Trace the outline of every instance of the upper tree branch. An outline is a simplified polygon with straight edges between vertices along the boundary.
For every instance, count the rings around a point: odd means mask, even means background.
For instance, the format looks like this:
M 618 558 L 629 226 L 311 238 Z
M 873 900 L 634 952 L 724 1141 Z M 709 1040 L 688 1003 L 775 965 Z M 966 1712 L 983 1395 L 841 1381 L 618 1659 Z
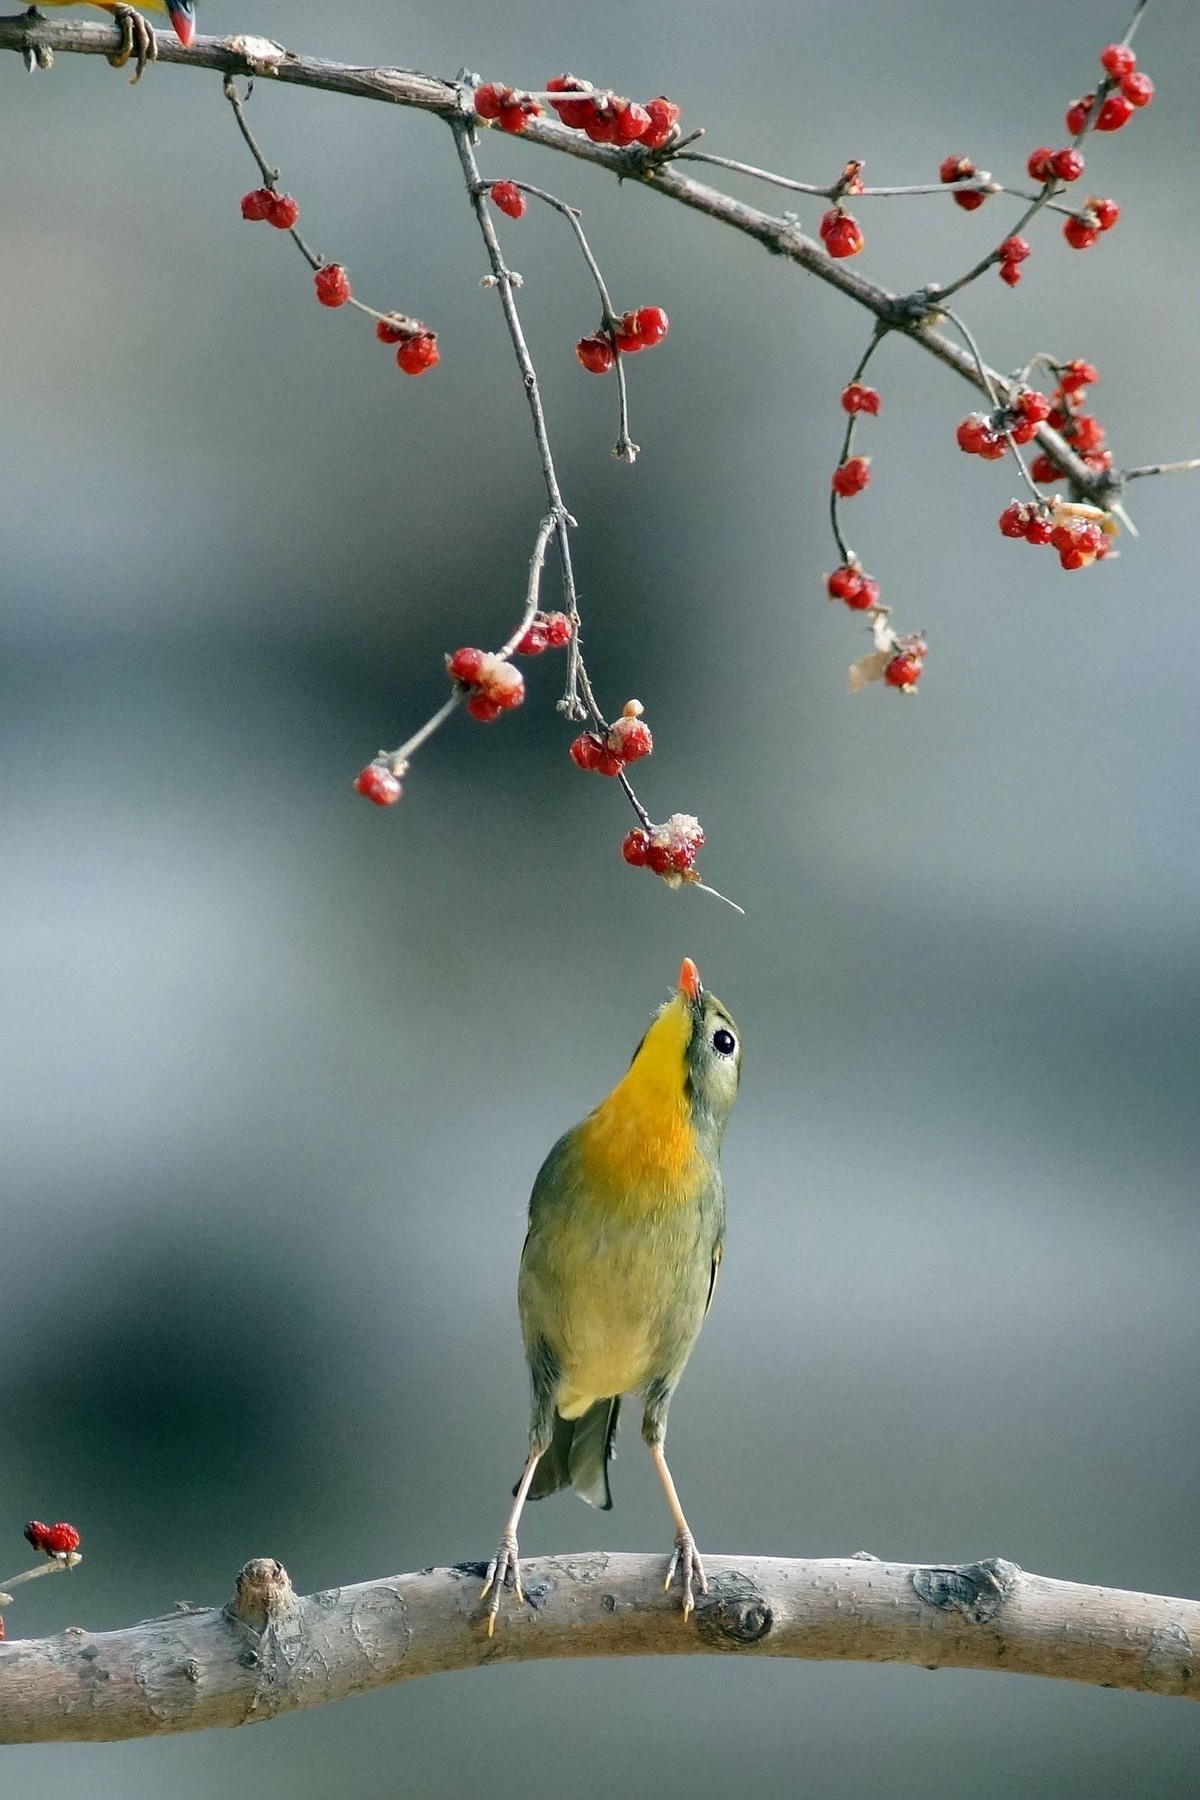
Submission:
M 184 1608 L 120 1631 L 95 1634 L 74 1626 L 57 1638 L 0 1644 L 0 1742 L 101 1741 L 247 1724 L 428 1674 L 506 1662 L 565 1657 L 725 1653 L 1001 1670 L 1200 1699 L 1200 1602 L 1074 1584 L 1025 1573 L 1001 1558 L 959 1567 L 899 1564 L 867 1558 L 808 1560 L 705 1557 L 710 1586 L 689 1624 L 663 1589 L 659 1556 L 590 1554 L 523 1561 L 524 1606 L 507 1595 L 495 1637 L 488 1639 L 478 1608 L 483 1563 L 428 1570 L 297 1598 L 280 1564 L 260 1558 L 243 1568 L 233 1600 L 222 1610 Z
M 1005 392 L 1006 378 L 976 360 L 936 329 L 937 311 L 918 296 L 899 296 L 829 258 L 824 248 L 794 225 L 682 174 L 678 166 L 631 151 L 600 145 L 550 119 L 535 116 L 521 135 L 526 141 L 591 162 L 736 229 L 835 288 L 872 313 L 887 328 L 909 337 L 985 394 L 990 382 Z M 358 67 L 282 51 L 279 60 L 250 65 L 234 39 L 198 37 L 187 50 L 169 33 L 158 34 L 159 61 L 294 84 L 424 110 L 452 124 L 461 119 L 458 90 L 451 84 L 410 70 Z M 22 52 L 37 44 L 57 52 L 109 56 L 120 46 L 120 32 L 105 23 L 0 18 L 0 48 Z M 1081 496 L 1106 506 L 1124 485 L 1121 473 L 1091 471 L 1056 431 L 1043 423 L 1036 438 Z

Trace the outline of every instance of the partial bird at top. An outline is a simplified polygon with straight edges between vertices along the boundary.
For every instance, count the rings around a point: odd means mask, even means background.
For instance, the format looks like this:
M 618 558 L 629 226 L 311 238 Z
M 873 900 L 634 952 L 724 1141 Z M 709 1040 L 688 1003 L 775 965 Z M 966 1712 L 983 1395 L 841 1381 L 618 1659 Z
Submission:
M 153 29 L 136 9 L 117 0 L 86 0 L 86 4 L 92 4 L 113 15 L 122 32 L 121 48 L 109 59 L 114 67 L 122 67 L 133 57 L 136 61 L 135 81 L 139 79 L 147 63 L 157 59 L 157 46 Z M 149 10 L 168 13 L 177 36 L 185 47 L 190 46 L 195 36 L 196 24 L 194 0 L 142 0 Z M 40 5 L 29 8 L 29 16 L 36 17 L 41 6 L 61 7 L 80 3 L 80 0 L 40 0 Z

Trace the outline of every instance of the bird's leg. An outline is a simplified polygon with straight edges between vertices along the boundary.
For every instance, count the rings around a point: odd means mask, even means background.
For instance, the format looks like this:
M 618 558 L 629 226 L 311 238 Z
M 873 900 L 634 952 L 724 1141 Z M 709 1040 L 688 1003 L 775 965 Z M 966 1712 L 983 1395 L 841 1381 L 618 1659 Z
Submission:
M 486 1612 L 488 1637 L 492 1637 L 502 1591 L 506 1584 L 511 1586 L 519 1603 L 524 1601 L 520 1580 L 520 1568 L 516 1530 L 542 1450 L 531 1450 L 514 1496 L 513 1503 L 501 1534 L 496 1556 L 489 1564 L 484 1585 L 480 1596 L 481 1600 L 491 1596 Z
M 660 1442 L 649 1445 L 675 1524 L 674 1548 L 663 1589 L 670 1589 L 677 1570 L 681 1570 L 683 1587 L 683 1614 L 685 1621 L 694 1609 L 693 1582 L 697 1584 L 701 1594 L 707 1594 L 708 1586 L 702 1562 L 685 1516 Z
M 136 58 L 135 74 L 130 78 L 132 83 L 139 81 L 148 62 L 157 60 L 158 53 L 155 32 L 143 17 L 129 4 L 114 4 L 110 9 L 123 35 L 120 50 L 106 58 L 112 67 L 123 68 L 132 57 Z
M 28 72 L 33 73 L 39 69 L 48 70 L 53 66 L 54 56 L 48 45 L 35 40 L 31 42 L 27 40 L 22 53 L 23 62 Z M 46 22 L 45 16 L 36 5 L 30 5 L 21 17 L 27 26 Z

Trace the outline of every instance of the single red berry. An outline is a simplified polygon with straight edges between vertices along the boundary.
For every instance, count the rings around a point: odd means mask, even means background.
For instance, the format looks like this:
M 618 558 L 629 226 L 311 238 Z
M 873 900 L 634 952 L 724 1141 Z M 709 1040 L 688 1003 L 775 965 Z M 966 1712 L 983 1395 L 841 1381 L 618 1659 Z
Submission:
M 576 355 L 582 366 L 590 372 L 602 374 L 612 368 L 615 358 L 615 353 L 612 344 L 607 336 L 598 333 L 582 338 L 576 345 Z
M 512 181 L 499 181 L 492 184 L 491 195 L 492 201 L 501 212 L 512 219 L 517 219 L 523 216 L 528 208 L 525 196 Z
M 505 89 L 500 102 L 498 116 L 499 129 L 511 134 L 518 134 L 524 132 L 531 118 L 541 114 L 541 106 L 527 94 L 518 94 L 510 89 Z
M 681 109 L 664 96 L 660 96 L 647 102 L 646 107 L 650 122 L 641 139 L 644 148 L 656 150 L 665 146 L 675 134 Z
M 593 102 L 588 99 L 582 100 L 554 101 L 550 103 L 564 124 L 575 129 L 584 129 L 595 110 Z M 574 93 L 588 95 L 592 93 L 592 84 L 568 74 L 549 78 L 545 84 L 548 92 Z
M 603 739 L 593 732 L 584 732 L 569 745 L 569 754 L 579 768 L 586 771 L 593 771 L 610 778 L 619 775 L 623 766 L 621 758 L 608 748 Z
M 670 873 L 673 867 L 673 858 L 671 850 L 666 844 L 652 837 L 646 849 L 646 864 L 656 873 L 663 875 Z
M 1019 262 L 1026 259 L 1031 253 L 1031 247 L 1026 239 L 1018 235 L 1012 235 L 1005 239 L 999 247 L 999 253 L 1002 259 L 1010 262 Z
M 440 356 L 435 333 L 425 330 L 415 333 L 402 343 L 397 352 L 396 360 L 399 367 L 406 374 L 414 377 L 419 376 L 439 363 Z
M 1095 93 L 1090 93 L 1072 102 L 1065 116 L 1066 130 L 1071 137 L 1077 137 L 1085 128 L 1095 100 Z
M 1155 89 L 1152 78 L 1140 72 L 1128 74 L 1121 81 L 1121 95 L 1134 108 L 1142 108 L 1150 104 L 1154 97 Z
M 499 118 L 503 98 L 512 91 L 491 83 L 486 83 L 475 89 L 474 102 L 476 112 L 479 117 L 488 120 L 495 120 Z
M 1050 542 L 1053 530 L 1050 520 L 1038 514 L 1030 518 L 1026 526 L 1025 533 L 1026 542 L 1036 545 L 1044 545 Z
M 375 334 L 378 340 L 386 344 L 393 345 L 406 341 L 412 334 L 412 323 L 401 315 L 393 314 L 376 321 Z
M 1096 120 L 1096 131 L 1111 132 L 1122 129 L 1132 116 L 1134 109 L 1134 103 L 1124 91 L 1107 96 Z M 1129 78 L 1130 83 L 1145 81 L 1146 77 L 1135 75 Z
M 1008 432 L 1015 444 L 1024 445 L 1032 441 L 1036 435 L 1037 429 L 1037 421 L 1018 415 L 1008 424 Z
M 650 850 L 660 847 L 665 850 L 669 869 L 680 874 L 690 871 L 705 840 L 705 834 L 698 820 L 693 815 L 675 814 L 653 832 Z M 657 866 L 651 854 L 651 866 Z
M 496 720 L 503 709 L 498 701 L 482 693 L 474 692 L 468 696 L 465 705 L 467 713 L 480 722 L 490 723 Z
M 1026 509 L 1021 503 L 1014 501 L 1002 511 L 998 521 L 1000 532 L 1008 538 L 1025 538 L 1028 523 Z
M 542 615 L 547 644 L 551 648 L 561 648 L 571 641 L 574 634 L 574 625 L 569 616 L 557 611 Z
M 644 140 L 651 123 L 651 115 L 646 107 L 628 100 L 619 100 L 614 105 L 614 141 L 622 146 Z
M 1071 444 L 1082 453 L 1098 449 L 1103 445 L 1106 435 L 1105 429 L 1096 417 L 1079 413 L 1072 421 L 1066 433 Z
M 874 388 L 851 382 L 843 391 L 841 397 L 842 407 L 849 413 L 865 413 L 878 416 L 881 406 L 881 396 Z
M 268 216 L 268 222 L 274 227 L 281 230 L 292 230 L 297 223 L 300 215 L 299 203 L 291 195 L 276 195 L 273 206 Z
M 515 665 L 499 657 L 493 656 L 486 658 L 477 681 L 479 692 L 502 710 L 510 710 L 522 704 L 525 696 L 524 675 Z
M 1107 46 L 1101 51 L 1099 60 L 1106 73 L 1115 80 L 1119 81 L 1134 71 L 1137 63 L 1136 54 L 1129 45 L 1113 43 Z
M 542 654 L 548 646 L 548 642 L 543 615 L 536 614 L 514 648 L 514 654 L 533 656 Z
M 1114 227 L 1120 217 L 1120 208 L 1114 200 L 1096 196 L 1089 196 L 1086 205 L 1086 210 L 1093 214 L 1100 230 L 1106 232 Z
M 960 449 L 969 454 L 981 455 L 983 446 L 994 436 L 988 417 L 981 413 L 976 412 L 969 415 L 961 421 L 956 429 L 956 440 Z
M 1031 478 L 1038 483 L 1055 483 L 1062 479 L 1060 471 L 1045 453 L 1040 453 L 1032 462 L 1030 470 Z
M 447 672 L 452 679 L 472 686 L 478 681 L 488 654 L 481 649 L 473 647 L 465 647 L 457 650 L 446 660 Z
M 335 263 L 326 265 L 317 271 L 313 280 L 318 301 L 326 307 L 335 308 L 345 305 L 351 297 L 351 284 L 343 266 Z
M 1019 262 L 1011 261 L 1004 261 L 1000 263 L 998 272 L 1001 280 L 1011 287 L 1017 285 L 1022 279 L 1022 270 Z
M 1037 390 L 1026 389 L 1017 395 L 1014 403 L 1018 411 L 1027 419 L 1040 423 L 1048 418 L 1052 409 L 1050 400 Z
M 853 497 L 861 493 L 870 483 L 870 458 L 859 456 L 848 458 L 832 474 L 832 490 L 841 498 Z
M 276 196 L 273 191 L 267 188 L 260 188 L 244 195 L 240 203 L 242 218 L 248 222 L 261 222 L 269 219 L 276 205 Z
M 650 754 L 653 749 L 653 738 L 649 727 L 640 717 L 622 716 L 615 721 L 608 734 L 607 747 L 623 763 L 633 762 Z
M 403 791 L 402 784 L 387 767 L 373 762 L 359 772 L 353 784 L 354 788 L 360 795 L 381 807 L 394 804 L 401 798 Z
M 1059 371 L 1059 384 L 1064 394 L 1073 394 L 1084 388 L 1094 384 L 1098 381 L 1099 375 L 1095 365 L 1081 359 L 1073 359 Z
M 1044 183 L 1053 177 L 1052 159 L 1055 151 L 1049 146 L 1041 146 L 1031 152 L 1027 162 L 1027 169 L 1031 178 Z
M 1085 167 L 1085 160 L 1082 154 L 1073 148 L 1067 147 L 1055 152 L 1051 159 L 1052 172 L 1060 180 L 1069 183 L 1078 179 Z
M 1008 446 L 1006 437 L 1000 432 L 990 431 L 981 444 L 977 453 L 983 460 L 1000 460 L 1007 454 Z
M 857 220 L 849 213 L 840 208 L 833 208 L 823 216 L 819 230 L 828 254 L 835 259 L 845 259 L 860 253 L 865 244 L 865 237 Z
M 625 861 L 632 866 L 639 867 L 646 865 L 650 841 L 649 834 L 640 827 L 630 831 L 622 842 L 621 851 Z
M 969 158 L 947 156 L 939 166 L 939 179 L 948 184 L 971 179 L 978 173 L 976 166 Z M 961 209 L 970 211 L 978 209 L 988 196 L 983 192 L 967 190 L 953 194 L 954 201 Z
M 1081 250 L 1092 247 L 1098 242 L 1100 235 L 1100 228 L 1096 225 L 1084 214 L 1077 214 L 1068 218 L 1063 224 L 1063 236 L 1071 247 Z
M 1082 459 L 1089 468 L 1097 472 L 1105 472 L 1113 467 L 1113 453 L 1109 450 L 1098 450 L 1084 454 Z
M 79 1531 L 68 1523 L 62 1521 L 48 1526 L 33 1519 L 24 1527 L 24 1536 L 32 1547 L 48 1555 L 65 1555 L 73 1553 L 78 1549 L 81 1539 Z
M 912 653 L 904 652 L 895 656 L 889 661 L 884 670 L 884 679 L 889 685 L 901 689 L 912 689 L 922 674 L 922 660 Z

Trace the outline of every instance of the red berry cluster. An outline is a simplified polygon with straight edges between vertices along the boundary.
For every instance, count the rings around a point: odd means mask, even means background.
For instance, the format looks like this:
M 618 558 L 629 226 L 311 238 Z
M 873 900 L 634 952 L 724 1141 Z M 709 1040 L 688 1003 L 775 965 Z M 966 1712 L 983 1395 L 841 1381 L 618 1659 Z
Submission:
M 667 880 L 670 885 L 677 886 L 685 879 L 695 880 L 695 862 L 706 835 L 695 816 L 678 813 L 673 815 L 662 825 L 647 830 L 639 827 L 629 832 L 621 846 L 624 861 L 635 867 L 647 867 Z
M 1028 156 L 1027 169 L 1030 177 L 1044 184 L 1057 179 L 1065 183 L 1072 183 L 1080 177 L 1085 167 L 1085 160 L 1079 151 L 1069 146 L 1055 151 L 1048 146 L 1039 146 Z
M 970 414 L 960 422 L 956 430 L 956 438 L 959 448 L 968 454 L 978 455 L 986 460 L 1000 460 L 1007 452 L 1008 446 L 1003 427 L 998 421 L 998 416 L 977 411 Z
M 592 142 L 624 147 L 636 144 L 647 150 L 662 150 L 676 137 L 680 108 L 662 95 L 642 105 L 607 91 L 597 91 L 591 83 L 567 73 L 547 79 L 546 92 L 580 97 L 549 102 L 565 126 L 584 132 Z
M 1040 504 L 1014 501 L 999 516 L 999 529 L 1004 536 L 1015 539 L 1023 539 L 1032 544 L 1039 545 L 1049 543 L 1054 527 L 1047 512 Z
M 294 228 L 300 216 L 299 204 L 292 196 L 278 193 L 269 188 L 259 188 L 248 193 L 241 199 L 241 215 L 248 222 L 267 222 L 282 230 L 290 230 Z
M 1130 46 L 1123 44 L 1110 44 L 1099 55 L 1106 78 L 1100 89 L 1072 102 L 1066 114 L 1066 126 L 1071 136 L 1078 136 L 1086 128 L 1099 91 L 1102 96 L 1101 106 L 1094 122 L 1094 130 L 1110 132 L 1123 128 L 1137 110 L 1148 106 L 1154 98 L 1155 88 L 1151 78 L 1137 70 L 1137 56 Z
M 36 1520 L 30 1520 L 25 1527 L 23 1535 L 33 1548 L 49 1556 L 68 1555 L 77 1551 L 81 1541 L 80 1532 L 66 1521 L 48 1525 Z
M 870 482 L 870 457 L 856 456 L 845 460 L 834 471 L 831 480 L 832 489 L 837 496 L 844 499 L 854 497 L 863 492 Z
M 857 220 L 847 211 L 839 205 L 830 209 L 822 216 L 819 227 L 819 235 L 830 257 L 836 259 L 849 258 L 861 252 L 865 244 L 865 236 Z
M 1119 207 L 1115 201 L 1090 195 L 1081 211 L 1068 218 L 1063 225 L 1063 236 L 1071 247 L 1082 250 L 1092 247 L 1103 233 L 1115 226 L 1119 217 Z
M 576 345 L 576 356 L 585 369 L 598 374 L 606 373 L 613 365 L 616 353 L 629 354 L 660 344 L 667 334 L 669 327 L 668 315 L 662 307 L 650 306 L 627 312 L 611 328 L 603 327 L 595 333 L 580 339 Z
M 848 385 L 842 392 L 841 403 L 844 410 L 849 413 L 866 413 L 874 416 L 879 414 L 881 407 L 881 397 L 877 389 L 854 382 Z
M 642 718 L 643 707 L 636 699 L 626 704 L 621 715 L 603 737 L 594 732 L 584 732 L 569 745 L 569 754 L 579 768 L 609 777 L 618 776 L 626 764 L 639 760 L 653 752 L 653 740 L 651 731 Z
M 539 655 L 549 648 L 561 648 L 571 641 L 575 628 L 570 618 L 562 612 L 545 613 L 538 611 L 515 646 L 515 654 L 534 656 Z
M 1095 366 L 1080 359 L 1075 359 L 1059 369 L 1059 381 L 1047 419 L 1089 468 L 1099 473 L 1112 467 L 1112 452 L 1105 448 L 1106 433 L 1101 421 L 1086 412 L 1086 389 L 1099 378 Z M 1052 483 L 1061 480 L 1061 473 L 1047 455 L 1039 455 L 1031 465 L 1031 478 L 1040 483 Z
M 491 189 L 491 199 L 499 211 L 513 219 L 518 219 L 525 214 L 527 207 L 525 196 L 519 187 L 511 181 L 501 180 L 493 183 Z
M 376 336 L 382 343 L 399 346 L 396 357 L 397 364 L 404 373 L 414 377 L 419 376 L 440 363 L 440 354 L 435 333 L 419 322 L 398 314 L 391 314 L 376 323 Z
M 519 669 L 502 657 L 473 647 L 458 648 L 446 661 L 447 671 L 451 678 L 469 690 L 465 706 L 469 714 L 482 722 L 493 722 L 502 712 L 520 706 L 525 698 L 524 678 Z
M 946 156 L 939 166 L 939 179 L 947 185 L 977 177 L 986 180 L 990 178 L 981 175 L 974 162 L 964 156 Z M 966 190 L 953 194 L 954 203 L 966 211 L 978 210 L 989 196 L 986 192 L 977 190 Z
M 841 600 L 850 610 L 863 611 L 879 606 L 880 587 L 877 580 L 867 575 L 856 562 L 848 562 L 841 565 L 826 577 L 826 590 L 830 600 Z
M 1069 570 L 1083 568 L 1107 556 L 1111 551 L 1110 533 L 1102 516 L 1092 508 L 1050 507 L 1036 503 L 1023 504 L 1014 500 L 999 516 L 1000 533 L 1010 538 L 1022 538 L 1035 545 L 1049 544 L 1058 551 L 1062 568 Z
M 540 104 L 527 93 L 498 84 L 486 83 L 476 89 L 474 95 L 475 110 L 480 119 L 498 123 L 502 130 L 515 134 L 524 132 L 531 117 L 539 116 L 542 110 Z

